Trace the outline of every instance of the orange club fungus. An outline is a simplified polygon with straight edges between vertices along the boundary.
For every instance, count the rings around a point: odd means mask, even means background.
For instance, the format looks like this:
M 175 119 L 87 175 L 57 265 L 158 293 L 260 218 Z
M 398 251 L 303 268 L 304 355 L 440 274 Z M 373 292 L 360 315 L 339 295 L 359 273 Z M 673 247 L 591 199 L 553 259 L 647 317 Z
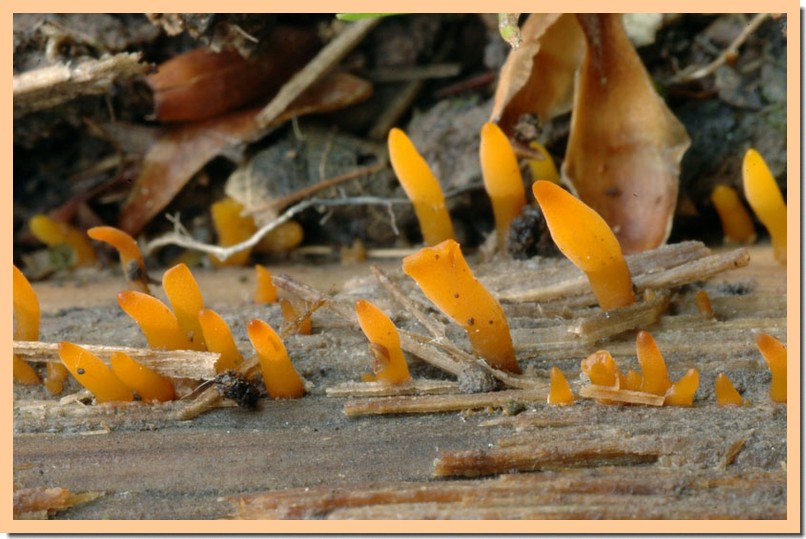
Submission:
M 756 232 L 750 215 L 742 203 L 735 189 L 726 185 L 718 185 L 712 190 L 711 200 L 716 210 L 722 225 L 726 242 L 734 242 L 744 244 L 754 243 L 756 236 Z
M 551 155 L 543 145 L 536 141 L 529 142 L 529 148 L 541 156 L 543 159 L 528 159 L 528 166 L 533 180 L 544 180 L 559 184 L 560 180 L 560 176 L 553 159 Z
M 215 369 L 216 373 L 220 373 L 230 370 L 234 370 L 244 361 L 242 355 L 236 345 L 230 329 L 225 320 L 217 313 L 210 309 L 204 309 L 199 312 L 198 317 L 205 343 L 208 351 L 220 354 L 215 364 Z
M 74 257 L 71 262 L 71 267 L 91 265 L 95 264 L 97 256 L 83 233 L 69 224 L 57 221 L 44 214 L 40 214 L 32 217 L 29 221 L 29 228 L 35 237 L 50 247 L 55 247 L 66 245 L 73 251 Z
M 180 329 L 190 344 L 190 350 L 205 350 L 203 334 L 198 316 L 204 307 L 203 297 L 199 287 L 189 268 L 184 263 L 180 263 L 165 272 L 162 280 L 163 288 L 168 298 Z
M 370 351 L 372 358 L 374 376 L 367 376 L 368 381 L 375 380 L 395 385 L 405 383 L 411 379 L 408 367 L 401 348 L 399 333 L 393 322 L 380 308 L 365 300 L 359 300 L 354 304 L 360 327 L 370 342 Z
M 118 294 L 118 302 L 121 308 L 138 324 L 146 339 L 150 348 L 174 350 L 185 349 L 194 349 L 192 344 L 181 330 L 175 315 L 164 303 L 150 295 L 135 291 L 123 291 Z
M 15 324 L 13 336 L 14 340 L 23 341 L 37 341 L 39 337 L 40 315 L 40 305 L 36 293 L 28 280 L 17 267 L 13 265 L 13 309 L 15 320 Z M 13 353 L 13 378 L 15 382 L 27 385 L 39 384 L 41 379 L 34 368 L 17 355 Z
M 522 372 L 516 359 L 508 323 L 501 305 L 491 293 L 476 279 L 462 254 L 458 243 L 453 240 L 447 240 L 433 247 L 427 247 L 403 259 L 403 272 L 414 279 L 425 295 L 446 314 L 465 329 L 474 352 L 484 359 L 493 367 L 516 373 Z
M 259 264 L 255 266 L 256 276 L 255 303 L 262 304 L 278 302 L 278 291 L 272 280 L 272 276 L 269 270 L 263 266 Z
M 594 210 L 554 183 L 547 181 L 538 181 L 533 184 L 533 192 L 544 214 L 552 239 L 563 254 L 586 274 L 599 304 L 603 310 L 609 310 L 634 304 L 635 300 L 631 276 L 618 241 L 609 226 Z
M 479 152 L 482 172 L 485 189 L 491 200 L 495 220 L 498 245 L 500 249 L 504 246 L 512 220 L 519 215 L 526 203 L 525 189 L 516 156 L 506 135 L 496 124 L 489 122 L 482 126 Z
M 759 333 L 756 338 L 756 343 L 758 348 L 765 360 L 771 373 L 772 378 L 769 391 L 770 397 L 773 402 L 783 403 L 787 402 L 787 350 L 785 345 L 770 335 L 763 333 Z
M 134 390 L 141 399 L 146 402 L 164 402 L 176 399 L 174 389 L 170 379 L 141 364 L 123 352 L 112 352 L 110 356 L 111 369 L 115 376 L 127 386 Z
M 638 361 L 641 367 L 643 378 L 643 382 L 641 387 L 641 391 L 658 395 L 665 395 L 672 386 L 664 359 L 652 335 L 645 331 L 640 331 L 636 338 L 636 350 Z
M 60 342 L 58 348 L 58 353 L 63 363 L 78 382 L 95 396 L 97 403 L 120 401 L 126 402 L 132 401 L 134 397 L 132 389 L 121 381 L 101 359 L 79 345 L 67 342 Z
M 729 379 L 724 373 L 719 373 L 715 380 L 715 394 L 717 405 L 722 406 L 740 406 L 744 404 L 744 400 Z
M 388 134 L 388 145 L 390 161 L 397 177 L 408 197 L 412 202 L 421 230 L 426 245 L 433 246 L 445 240 L 454 238 L 453 228 L 447 208 L 443 192 L 438 181 L 430 169 L 425 159 L 421 156 L 405 133 L 399 129 L 393 127 Z
M 100 226 L 87 229 L 87 235 L 94 240 L 105 242 L 115 248 L 119 252 L 120 261 L 126 280 L 140 292 L 150 293 L 148 277 L 143 257 L 137 242 L 127 233 L 117 228 L 109 226 Z
M 767 229 L 770 235 L 775 257 L 781 264 L 786 264 L 787 254 L 787 218 L 786 205 L 780 190 L 766 163 L 761 155 L 755 149 L 749 148 L 746 153 L 743 160 L 743 185 L 746 199 L 757 216 Z
M 692 406 L 695 394 L 698 388 L 699 382 L 699 374 L 697 370 L 692 368 L 687 371 L 677 382 L 674 382 L 667 392 L 663 405 L 674 406 Z
M 292 364 L 287 351 L 279 335 L 265 322 L 256 319 L 249 322 L 247 329 L 248 336 L 257 353 L 261 365 L 265 387 L 270 396 L 275 399 L 292 399 L 302 397 L 305 392 L 304 383 Z
M 560 406 L 572 404 L 575 400 L 567 380 L 559 368 L 553 366 L 550 370 L 550 390 L 547 399 L 548 404 L 553 405 L 560 405 Z

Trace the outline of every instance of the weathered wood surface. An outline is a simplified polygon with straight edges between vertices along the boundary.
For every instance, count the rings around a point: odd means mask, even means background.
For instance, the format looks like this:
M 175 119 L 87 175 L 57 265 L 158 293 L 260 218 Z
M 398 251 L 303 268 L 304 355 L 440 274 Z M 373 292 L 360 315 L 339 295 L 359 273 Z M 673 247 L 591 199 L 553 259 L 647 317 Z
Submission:
M 314 335 L 288 338 L 288 347 L 301 373 L 312 383 L 312 393 L 299 401 L 263 401 L 255 413 L 228 405 L 181 423 L 170 418 L 181 402 L 159 407 L 141 405 L 96 407 L 68 397 L 62 407 L 41 388 L 15 388 L 14 483 L 19 488 L 60 487 L 73 493 L 104 492 L 101 497 L 55 514 L 57 519 L 171 518 L 783 518 L 786 506 L 786 407 L 768 402 L 769 374 L 752 340 L 759 329 L 786 341 L 786 270 L 776 264 L 763 246 L 752 248 L 749 266 L 711 278 L 707 283 L 676 290 L 661 321 L 649 327 L 666 358 L 673 380 L 693 366 L 700 371 L 700 386 L 693 409 L 603 405 L 584 399 L 569 407 L 550 407 L 540 400 L 490 402 L 472 411 L 346 417 L 344 407 L 365 406 L 363 397 L 331 397 L 325 391 L 355 380 L 370 366 L 365 339 L 352 321 L 321 308 L 314 316 Z M 566 335 L 577 319 L 529 320 L 531 310 L 510 302 L 514 339 L 525 374 L 546 383 L 550 366 L 559 366 L 577 391 L 580 359 L 600 347 L 609 349 L 622 369 L 637 369 L 633 332 L 593 344 Z M 112 293 L 98 299 L 68 282 L 60 288 L 37 284 L 43 308 L 42 340 L 143 347 L 144 341 L 133 322 L 119 312 Z M 220 312 L 232 326 L 243 352 L 251 351 L 244 331 L 247 320 L 260 317 L 279 327 L 282 319 L 277 306 L 251 306 L 252 271 L 197 274 L 208 305 Z M 359 277 L 333 292 L 334 271 L 324 270 L 323 283 L 309 267 L 296 273 L 291 267 L 286 272 L 349 305 L 358 296 L 374 300 L 408 330 L 425 334 L 414 318 L 402 311 L 367 268 L 340 270 Z M 713 381 L 718 372 L 726 372 L 749 404 L 741 408 L 718 408 L 714 402 Z M 717 320 L 704 320 L 694 306 L 693 295 L 702 286 L 711 296 Z M 453 378 L 412 357 L 412 372 L 419 378 Z M 464 348 L 461 331 L 446 324 L 447 337 Z M 101 279 L 95 290 L 117 290 L 118 281 Z M 401 282 L 406 294 L 428 309 L 410 285 Z M 70 292 L 86 307 L 69 309 Z M 390 264 L 385 269 L 394 281 L 400 274 Z M 579 313 L 581 308 L 570 304 L 558 309 Z M 482 394 L 451 397 L 481 401 Z

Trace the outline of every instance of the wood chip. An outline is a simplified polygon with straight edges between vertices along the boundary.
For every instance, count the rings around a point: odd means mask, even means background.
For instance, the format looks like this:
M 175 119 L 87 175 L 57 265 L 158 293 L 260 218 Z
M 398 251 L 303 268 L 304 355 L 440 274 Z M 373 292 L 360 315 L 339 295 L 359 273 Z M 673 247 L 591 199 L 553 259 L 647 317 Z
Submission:
M 13 518 L 25 520 L 44 520 L 52 517 L 55 513 L 69 508 L 77 504 L 88 502 L 103 496 L 104 492 L 96 492 L 72 493 L 69 489 L 58 487 L 53 488 L 37 487 L 35 488 L 24 488 L 15 490 L 13 497 Z

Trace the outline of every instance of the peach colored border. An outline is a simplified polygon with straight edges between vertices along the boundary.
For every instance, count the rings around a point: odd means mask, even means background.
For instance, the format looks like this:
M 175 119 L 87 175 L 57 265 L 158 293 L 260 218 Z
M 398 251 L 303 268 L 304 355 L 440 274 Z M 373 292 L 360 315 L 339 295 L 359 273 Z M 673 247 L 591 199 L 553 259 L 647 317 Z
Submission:
M 592 11 L 602 7 L 609 11 L 627 12 L 638 11 L 719 12 L 730 6 L 731 11 L 757 12 L 762 10 L 788 13 L 788 135 L 789 161 L 788 165 L 789 247 L 787 275 L 789 296 L 787 341 L 790 357 L 788 420 L 788 520 L 781 521 L 665 521 L 660 529 L 654 521 L 476 522 L 407 522 L 404 528 L 397 522 L 309 522 L 165 521 L 128 521 L 123 529 L 118 521 L 12 521 L 12 449 L 10 443 L 4 444 L 0 506 L 4 526 L 0 531 L 27 533 L 70 533 L 83 532 L 106 533 L 180 533 L 293 532 L 316 533 L 404 532 L 415 533 L 548 533 L 552 532 L 625 533 L 661 531 L 665 533 L 797 533 L 800 528 L 800 419 L 799 396 L 800 356 L 800 176 L 800 20 L 799 5 L 793 0 L 735 1 L 728 4 L 711 0 L 678 0 L 672 4 L 642 0 L 611 0 L 604 4 L 572 0 L 563 5 L 570 11 Z M 541 7 L 536 2 L 508 1 L 503 4 L 477 1 L 395 2 L 395 7 L 375 0 L 337 1 L 340 12 L 402 11 L 413 12 L 526 12 Z M 11 0 L 2 4 L 8 10 L 4 19 L 7 53 L 3 56 L 6 73 L 11 73 L 12 12 L 102 12 L 110 7 L 109 2 L 84 0 L 69 2 Z M 258 11 L 273 7 L 278 11 L 328 12 L 334 9 L 332 3 L 308 0 L 280 5 L 276 2 L 245 2 L 237 0 L 226 5 L 227 11 Z M 222 4 L 205 0 L 183 1 L 164 1 L 124 2 L 125 7 L 148 12 L 216 11 Z M 2 89 L 6 106 L 2 109 L 6 127 L 3 148 L 7 179 L 3 182 L 7 211 L 3 214 L 11 216 L 12 109 L 11 84 Z M 6 405 L 2 406 L 2 432 L 10 433 L 12 429 L 12 381 L 7 376 L 3 393 Z M 10 351 L 12 334 L 12 310 L 9 305 L 0 315 L 0 335 Z M 0 266 L 0 293 L 11 302 L 11 280 L 9 262 Z M 2 223 L 5 256 L 13 252 L 11 222 L 8 216 Z

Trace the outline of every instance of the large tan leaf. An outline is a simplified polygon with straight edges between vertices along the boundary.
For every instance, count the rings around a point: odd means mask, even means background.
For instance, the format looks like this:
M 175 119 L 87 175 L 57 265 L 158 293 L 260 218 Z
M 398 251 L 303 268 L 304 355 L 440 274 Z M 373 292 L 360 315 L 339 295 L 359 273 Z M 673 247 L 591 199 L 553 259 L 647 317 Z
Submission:
M 625 253 L 634 253 L 659 246 L 668 238 L 677 198 L 679 178 L 679 162 L 691 142 L 683 126 L 668 109 L 654 88 L 651 80 L 625 32 L 620 14 L 585 14 L 577 16 L 586 38 L 587 48 L 577 81 L 570 137 L 562 172 L 564 181 L 574 188 L 581 199 L 600 213 L 613 229 Z

